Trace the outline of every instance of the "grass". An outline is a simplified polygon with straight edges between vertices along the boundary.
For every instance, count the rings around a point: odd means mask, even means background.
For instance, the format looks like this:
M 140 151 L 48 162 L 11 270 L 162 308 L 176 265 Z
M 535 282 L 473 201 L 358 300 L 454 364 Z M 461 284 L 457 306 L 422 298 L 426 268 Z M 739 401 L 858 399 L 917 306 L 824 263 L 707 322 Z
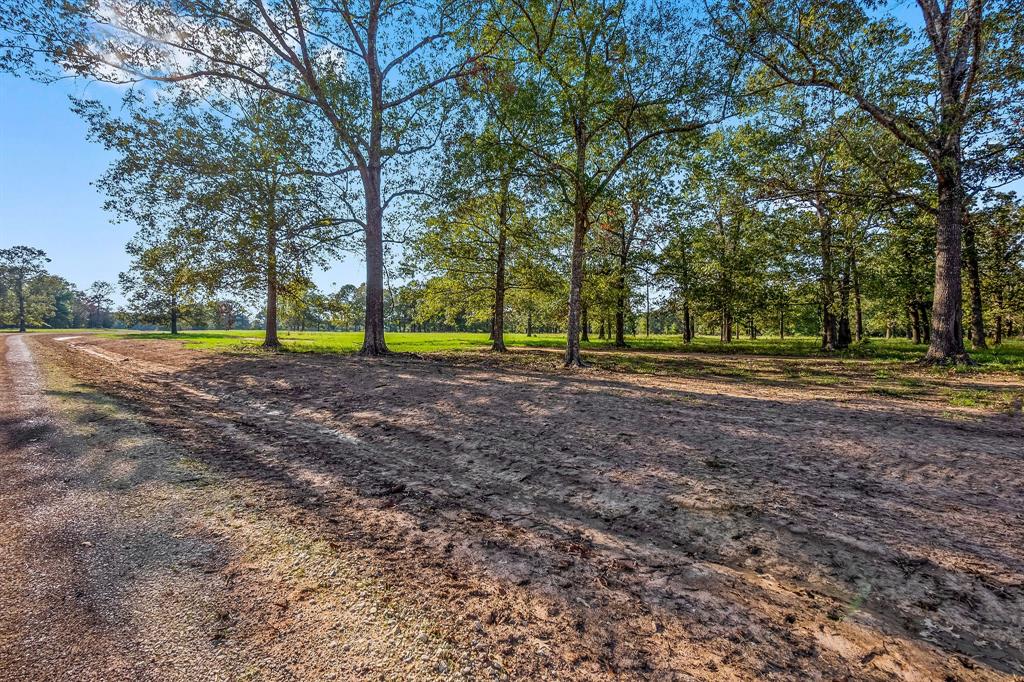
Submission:
M 951 407 L 987 408 L 1012 413 L 1020 411 L 1020 403 L 1022 396 L 1010 391 L 978 389 L 971 389 L 967 390 L 950 390 L 948 402 Z
M 658 335 L 649 337 L 628 337 L 628 349 L 618 349 L 610 341 L 596 340 L 582 343 L 583 350 L 615 352 L 617 362 L 628 365 L 633 371 L 650 372 L 670 359 L 651 357 L 657 353 L 718 354 L 800 358 L 833 358 L 837 360 L 878 360 L 877 379 L 896 379 L 888 366 L 916 361 L 923 356 L 927 346 L 902 339 L 874 339 L 854 345 L 842 352 L 828 353 L 821 351 L 818 336 L 791 337 L 781 340 L 777 338 L 741 339 L 727 344 L 712 336 L 697 337 L 691 344 L 684 344 L 676 335 Z M 426 333 L 394 332 L 386 335 L 388 347 L 395 352 L 427 353 L 442 351 L 480 351 L 491 347 L 486 333 Z M 262 343 L 263 335 L 261 330 L 233 330 L 229 331 L 187 331 L 175 336 L 165 333 L 132 333 L 116 332 L 118 336 L 143 339 L 179 339 L 192 349 L 245 351 L 257 349 Z M 362 332 L 281 332 L 280 337 L 284 350 L 294 352 L 347 353 L 359 351 L 363 338 Z M 971 368 L 959 368 L 955 371 L 999 371 L 1024 372 L 1024 340 L 1005 341 L 1000 347 L 970 353 L 978 366 Z M 541 349 L 562 349 L 566 340 L 562 334 L 540 334 L 528 337 L 524 334 L 508 334 L 505 339 L 508 346 Z M 825 385 L 839 380 L 824 375 L 815 381 Z
M 72 328 L 28 328 L 25 333 L 57 333 L 80 334 L 87 332 L 94 332 L 99 330 L 94 329 Z M 17 327 L 7 327 L 5 328 L 0 328 L 0 333 L 19 333 Z M 113 331 L 108 329 L 102 331 Z

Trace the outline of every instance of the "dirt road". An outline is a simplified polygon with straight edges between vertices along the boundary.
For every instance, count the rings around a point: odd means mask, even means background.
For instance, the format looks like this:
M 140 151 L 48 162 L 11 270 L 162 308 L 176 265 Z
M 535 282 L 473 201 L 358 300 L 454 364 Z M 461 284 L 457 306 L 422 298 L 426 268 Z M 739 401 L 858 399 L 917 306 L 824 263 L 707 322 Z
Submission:
M 377 361 L 317 355 L 228 355 L 185 351 L 172 342 L 4 335 L 1 556 L 3 603 L 16 605 L 0 619 L 0 674 L 10 679 L 398 679 L 1008 679 L 1024 674 L 1024 427 L 1019 414 L 954 408 L 936 402 L 897 400 L 856 390 L 717 378 L 673 378 L 598 371 L 568 373 L 401 357 Z

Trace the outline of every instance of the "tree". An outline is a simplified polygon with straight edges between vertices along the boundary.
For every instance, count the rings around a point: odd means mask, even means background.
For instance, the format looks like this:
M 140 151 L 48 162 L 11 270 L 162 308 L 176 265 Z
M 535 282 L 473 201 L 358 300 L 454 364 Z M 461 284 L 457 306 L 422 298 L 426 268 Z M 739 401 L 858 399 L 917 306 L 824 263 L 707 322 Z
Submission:
M 93 328 L 107 328 L 113 326 L 113 317 L 112 313 L 114 288 L 111 283 L 103 281 L 94 281 L 84 294 L 83 300 L 88 309 L 86 326 Z
M 1019 324 L 1018 329 L 1024 331 L 1024 207 L 1014 193 L 988 196 L 987 205 L 972 216 L 979 226 L 979 248 L 980 260 L 985 266 L 984 289 L 989 293 L 992 316 L 993 341 L 997 345 L 1001 344 L 1005 336 L 1012 336 L 1015 321 Z
M 82 294 L 78 292 L 75 286 L 63 278 L 52 274 L 44 273 L 34 279 L 29 288 L 30 293 L 29 300 L 38 300 L 37 309 L 42 325 L 51 328 L 72 328 L 81 326 L 81 321 L 75 311 L 82 306 L 81 300 Z
M 731 100 L 726 92 L 727 70 L 718 52 L 689 17 L 671 3 L 633 3 L 607 0 L 581 0 L 551 5 L 547 3 L 497 2 L 481 40 L 502 42 L 481 89 L 497 122 L 533 162 L 534 170 L 550 183 L 561 209 L 572 219 L 572 247 L 570 256 L 566 366 L 581 366 L 580 338 L 583 297 L 585 243 L 592 223 L 595 203 L 638 152 L 658 138 L 691 134 L 725 117 Z
M 772 229 L 774 222 L 759 206 L 757 186 L 750 182 L 742 153 L 750 139 L 734 132 L 710 134 L 679 184 L 679 193 L 671 210 L 672 236 L 663 253 L 660 276 L 669 280 L 682 295 L 683 325 L 693 325 L 694 303 L 700 301 L 703 313 L 717 319 L 722 343 L 731 342 L 745 319 L 749 330 L 754 331 L 754 317 L 765 307 L 767 298 L 767 274 L 776 256 L 771 246 L 779 239 Z
M 167 325 L 172 334 L 178 334 L 181 319 L 194 320 L 201 316 L 201 294 L 204 288 L 201 272 L 200 254 L 194 244 L 180 238 L 180 233 L 175 232 L 165 240 L 154 243 L 138 238 L 129 243 L 127 251 L 133 258 L 130 270 L 121 273 L 119 278 L 122 291 L 127 300 L 126 316 L 133 322 Z
M 437 307 L 450 306 L 453 300 L 461 301 L 460 312 L 468 313 L 473 319 L 489 319 L 493 351 L 505 352 L 505 323 L 508 291 L 530 286 L 533 273 L 544 260 L 545 236 L 541 219 L 533 213 L 527 200 L 534 190 L 525 157 L 491 121 L 485 120 L 479 131 L 468 131 L 453 143 L 432 195 L 422 208 L 429 215 L 409 250 L 406 269 L 411 273 L 419 266 L 430 276 L 423 292 L 425 304 L 419 314 L 432 315 Z
M 337 0 L 326 3 L 274 2 L 240 3 L 203 0 L 169 3 L 153 0 L 114 5 L 43 0 L 30 6 L 14 0 L 0 1 L 0 28 L 21 40 L 6 66 L 29 71 L 37 54 L 45 55 L 64 71 L 112 82 L 152 82 L 177 85 L 235 83 L 257 92 L 314 108 L 329 127 L 344 161 L 320 172 L 334 177 L 356 172 L 361 187 L 363 210 L 358 220 L 364 232 L 367 297 L 362 355 L 379 355 L 387 352 L 384 336 L 384 213 L 389 206 L 414 190 L 414 184 L 398 164 L 430 148 L 446 118 L 453 81 L 479 71 L 477 55 L 459 48 L 461 33 L 467 32 L 482 4 L 453 0 L 406 0 L 398 3 L 379 0 Z
M 829 351 L 847 348 L 855 336 L 863 338 L 862 317 L 854 315 L 855 324 L 851 324 L 850 305 L 852 297 L 855 309 L 861 311 L 860 282 L 862 272 L 858 260 L 870 219 L 885 204 L 900 202 L 922 173 L 912 161 L 897 166 L 897 162 L 906 160 L 899 150 L 876 139 L 877 133 L 857 110 L 840 110 L 832 93 L 812 93 L 786 88 L 776 91 L 763 109 L 738 131 L 744 140 L 737 147 L 744 150 L 745 184 L 755 186 L 759 198 L 770 203 L 779 211 L 806 210 L 812 219 L 804 220 L 806 243 L 817 253 L 818 305 L 822 320 L 822 348 Z M 861 158 L 865 146 L 876 156 L 885 154 L 884 163 L 899 170 L 899 183 L 868 170 L 870 162 Z
M 20 332 L 25 332 L 30 319 L 30 303 L 29 288 L 34 279 L 45 273 L 44 264 L 50 261 L 45 252 L 39 249 L 22 245 L 18 245 L 4 249 L 0 249 L 0 278 L 4 283 L 4 287 L 12 292 L 15 298 L 16 312 L 15 319 Z
M 335 328 L 345 331 L 361 331 L 364 323 L 365 295 L 366 289 L 365 284 L 359 286 L 349 284 L 341 286 L 335 293 L 327 295 L 326 306 L 326 311 L 330 325 Z
M 98 185 L 108 195 L 107 208 L 145 227 L 155 240 L 173 245 L 190 264 L 188 278 L 194 285 L 202 278 L 208 291 L 223 288 L 247 296 L 263 291 L 266 309 L 265 348 L 277 348 L 278 297 L 305 290 L 311 270 L 342 250 L 344 239 L 355 233 L 345 207 L 346 195 L 330 178 L 303 171 L 318 162 L 324 147 L 318 145 L 318 131 L 304 109 L 270 94 L 235 92 L 229 98 L 217 101 L 214 107 L 198 107 L 186 96 L 162 105 L 150 105 L 133 93 L 126 97 L 123 117 L 115 117 L 97 102 L 77 101 L 76 108 L 89 123 L 92 135 L 119 156 Z
M 669 155 L 665 145 L 652 144 L 634 158 L 634 162 L 607 191 L 606 196 L 597 204 L 596 247 L 612 258 L 614 301 L 614 342 L 617 347 L 627 347 L 624 336 L 629 294 L 629 283 L 636 272 L 639 260 L 650 257 L 660 241 L 664 227 L 663 216 L 669 190 L 667 179 L 671 174 Z
M 942 364 L 970 361 L 963 344 L 961 275 L 963 226 L 969 207 L 964 178 L 965 141 L 993 122 L 989 114 L 1006 107 L 1019 93 L 1020 75 L 1007 65 L 1017 59 L 1010 43 L 1015 32 L 1019 32 L 1020 14 L 1012 0 L 918 0 L 924 29 L 920 36 L 893 16 L 878 14 L 876 3 L 864 0 L 835 3 L 824 0 L 743 0 L 717 6 L 715 17 L 720 36 L 739 53 L 752 55 L 763 65 L 766 82 L 829 90 L 845 96 L 902 144 L 927 161 L 934 178 L 935 204 L 928 209 L 935 215 L 936 242 L 931 343 L 923 361 Z M 988 140 L 1002 132 L 988 129 Z

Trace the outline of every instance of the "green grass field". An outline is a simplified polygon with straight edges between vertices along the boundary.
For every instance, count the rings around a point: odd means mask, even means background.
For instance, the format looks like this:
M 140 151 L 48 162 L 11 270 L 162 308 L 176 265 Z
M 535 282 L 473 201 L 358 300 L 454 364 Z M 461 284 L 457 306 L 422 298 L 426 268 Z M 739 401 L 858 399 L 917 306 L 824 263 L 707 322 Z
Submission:
M 80 334 L 86 332 L 95 332 L 100 330 L 94 329 L 72 328 L 28 328 L 25 333 L 57 333 Z M 18 329 L 9 327 L 7 328 L 0 328 L 0 333 L 18 333 Z M 111 330 L 102 330 L 106 332 Z
M 865 359 L 883 362 L 913 362 L 924 354 L 927 346 L 911 344 L 907 339 L 872 339 L 839 353 L 825 354 L 819 348 L 820 342 L 817 337 L 763 338 L 755 340 L 740 339 L 726 345 L 713 336 L 698 337 L 691 344 L 683 344 L 679 336 L 672 335 L 627 337 L 628 349 L 617 349 L 608 341 L 593 341 L 582 344 L 585 350 L 607 350 L 621 353 L 638 352 L 649 353 L 672 352 L 775 356 L 780 357 L 833 357 L 841 359 Z M 422 333 L 394 332 L 386 335 L 389 348 L 396 352 L 424 353 L 461 350 L 476 351 L 488 349 L 491 343 L 485 333 Z M 183 341 L 188 348 L 229 351 L 258 350 L 263 338 L 261 330 L 234 330 L 230 331 L 186 331 L 176 337 L 166 333 L 115 332 L 120 336 L 141 339 L 174 339 Z M 349 353 L 359 351 L 363 338 L 362 332 L 281 332 L 280 337 L 285 350 L 293 352 Z M 1024 371 L 1024 340 L 1006 341 L 998 348 L 972 352 L 972 357 L 978 364 L 978 369 L 996 371 Z M 528 337 L 524 334 L 507 334 L 506 344 L 515 347 L 560 349 L 564 347 L 564 334 L 542 334 Z

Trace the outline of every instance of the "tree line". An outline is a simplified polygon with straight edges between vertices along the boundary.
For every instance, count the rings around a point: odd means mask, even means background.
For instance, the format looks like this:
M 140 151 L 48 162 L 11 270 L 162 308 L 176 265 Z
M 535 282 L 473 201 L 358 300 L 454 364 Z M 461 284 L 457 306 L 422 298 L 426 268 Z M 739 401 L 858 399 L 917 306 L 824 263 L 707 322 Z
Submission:
M 345 253 L 357 253 L 367 264 L 362 304 L 363 355 L 385 354 L 388 327 L 458 326 L 489 329 L 499 352 L 508 329 L 556 328 L 566 333 L 565 365 L 581 365 L 580 342 L 595 332 L 624 346 L 627 329 L 673 331 L 686 340 L 715 328 L 725 343 L 742 334 L 820 332 L 823 349 L 839 350 L 875 334 L 903 334 L 928 345 L 925 362 L 969 362 L 965 338 L 977 348 L 1019 332 L 1024 324 L 1022 202 L 1007 186 L 1022 177 L 1024 23 L 1015 0 L 918 0 L 914 13 L 866 0 L 742 0 L 709 4 L 675 0 L 437 0 L 296 2 L 145 1 L 114 7 L 83 2 L 2 0 L 3 67 L 45 80 L 73 73 L 92 79 L 133 85 L 116 109 L 83 98 L 73 101 L 95 140 L 115 153 L 115 161 L 99 183 L 111 212 L 141 229 L 129 246 L 134 266 L 121 280 L 135 307 L 166 310 L 173 326 L 199 292 L 226 291 L 261 300 L 268 346 L 275 347 L 281 309 L 305 308 L 317 322 L 330 318 L 333 295 L 315 292 L 311 273 Z
M 44 251 L 28 246 L 18 245 L 0 249 L 0 327 L 14 327 L 23 332 L 30 327 L 69 328 L 94 328 L 113 327 L 115 322 L 112 297 L 115 290 L 109 282 L 97 281 L 83 291 L 67 280 L 46 270 L 49 260 Z
M 236 300 L 217 298 L 196 299 L 183 304 L 180 308 L 166 306 L 164 300 L 153 306 L 154 297 L 146 292 L 143 305 L 137 300 L 129 300 L 128 305 L 119 307 L 114 304 L 115 286 L 109 282 L 97 281 L 84 290 L 60 276 L 49 272 L 46 265 L 50 260 L 44 251 L 30 246 L 18 245 L 0 249 L 0 328 L 15 328 L 22 332 L 30 328 L 55 329 L 69 329 L 152 328 L 157 325 L 168 325 L 175 331 L 179 317 L 193 328 L 238 329 L 263 328 L 263 312 L 251 320 L 248 306 Z M 297 329 L 302 323 L 297 312 L 286 319 Z

